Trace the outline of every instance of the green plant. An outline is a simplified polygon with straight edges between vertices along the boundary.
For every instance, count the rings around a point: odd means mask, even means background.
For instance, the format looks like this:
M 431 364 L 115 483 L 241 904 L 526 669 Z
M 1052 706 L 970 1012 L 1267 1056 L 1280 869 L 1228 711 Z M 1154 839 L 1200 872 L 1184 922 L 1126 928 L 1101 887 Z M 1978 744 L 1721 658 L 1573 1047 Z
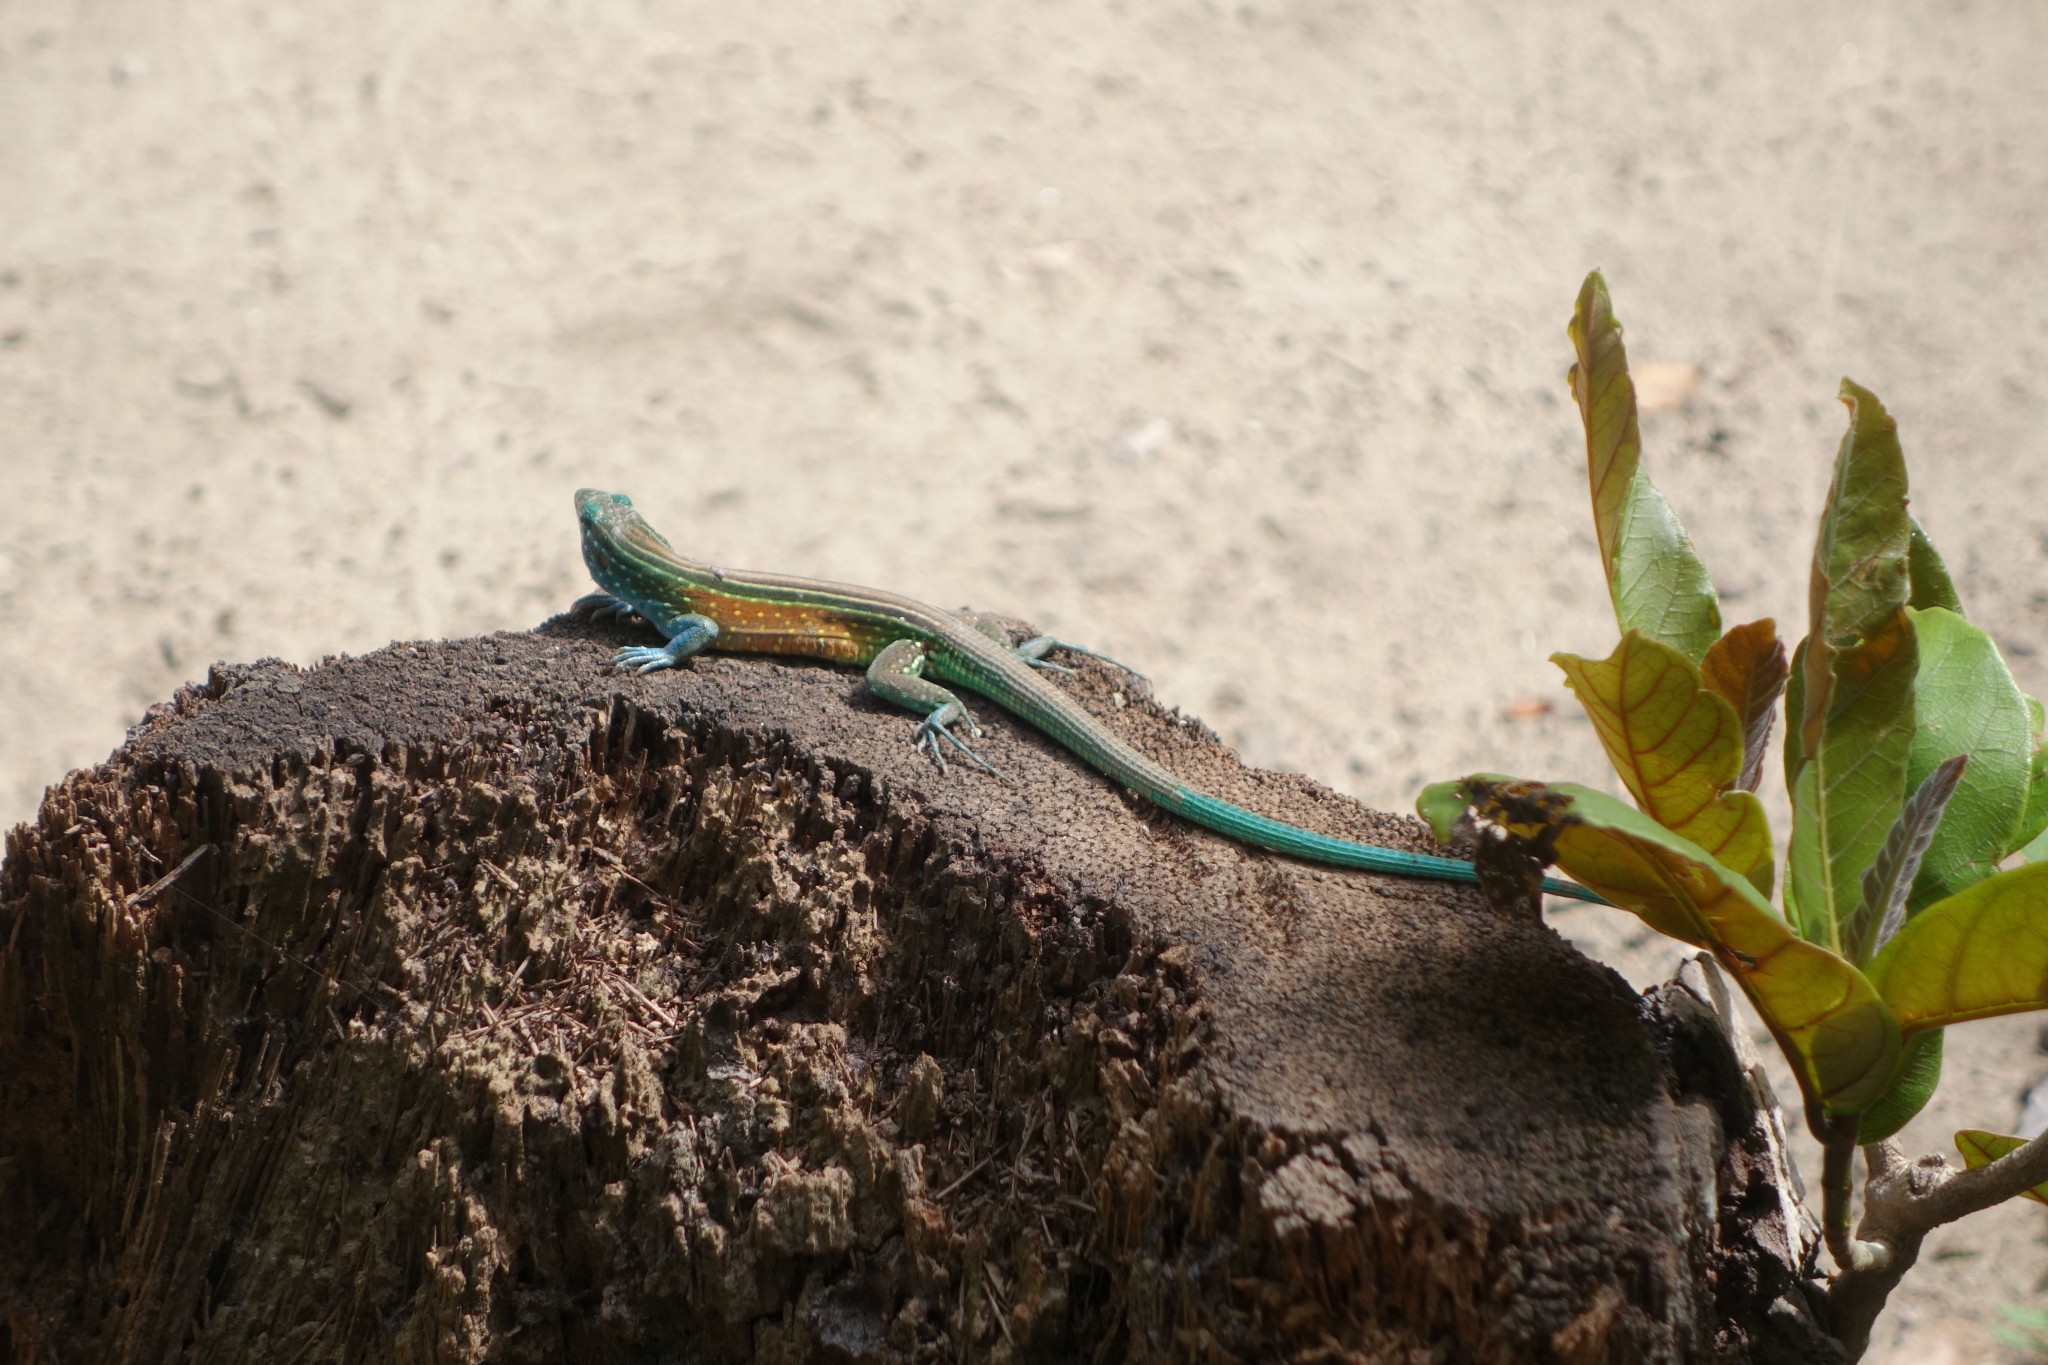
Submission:
M 1957 1135 L 1967 1166 L 1919 1189 L 1892 1135 L 1929 1100 L 1940 1077 L 1942 1029 L 1972 1019 L 2048 1007 L 2048 861 L 2002 862 L 2048 858 L 2048 763 L 2041 703 L 2021 694 L 1990 637 L 1966 619 L 1942 559 L 1907 510 L 1907 473 L 1895 425 L 1875 396 L 1846 379 L 1840 389 L 1849 414 L 1813 557 L 1807 633 L 1789 660 L 1770 619 L 1722 630 L 1717 597 L 1685 531 L 1642 467 L 1634 390 L 1604 281 L 1596 271 L 1583 285 L 1569 332 L 1578 358 L 1569 378 L 1584 421 L 1596 535 L 1622 639 L 1605 660 L 1554 654 L 1635 805 L 1584 786 L 1480 774 L 1426 788 L 1417 805 L 1443 839 L 1474 816 L 1488 829 L 1491 862 L 1551 863 L 1665 934 L 1708 951 L 1743 989 L 1791 1062 L 1823 1157 L 1823 1229 L 1838 1270 L 1829 1290 L 1836 1334 L 1859 1355 L 1877 1311 L 1933 1226 L 2048 1182 L 2048 1143 L 1973 1132 Z M 1756 790 L 1779 696 L 1786 701 L 1784 772 L 1794 811 L 1779 913 L 1773 838 Z M 1853 1152 L 1866 1152 L 1864 1215 L 1852 1234 Z
M 2026 1353 L 2027 1359 L 2034 1361 L 2048 1360 L 2048 1310 L 2001 1305 L 1999 1311 L 2004 1323 L 1992 1327 L 1992 1336 L 2003 1345 Z

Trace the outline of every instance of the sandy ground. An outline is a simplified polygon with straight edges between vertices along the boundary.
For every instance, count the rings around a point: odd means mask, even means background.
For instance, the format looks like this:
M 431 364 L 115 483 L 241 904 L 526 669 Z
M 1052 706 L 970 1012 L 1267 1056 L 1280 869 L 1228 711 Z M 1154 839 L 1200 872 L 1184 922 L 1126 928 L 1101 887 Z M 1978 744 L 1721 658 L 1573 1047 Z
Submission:
M 1729 618 L 1802 619 L 1806 556 L 1851 373 L 1892 406 L 1916 472 L 1915 505 L 2029 691 L 2048 693 L 2048 265 L 2040 223 L 2048 206 L 2048 10 L 2034 4 L 1730 6 L 1232 4 L 787 5 L 762 18 L 727 4 L 190 3 L 12 0 L 0 28 L 0 823 L 28 817 L 45 783 L 108 752 L 145 707 L 219 658 L 312 660 L 398 640 L 530 626 L 583 591 L 569 496 L 582 483 L 629 490 L 679 545 L 720 562 L 826 575 L 1027 616 L 1134 663 L 1258 764 L 1301 770 L 1385 808 L 1408 809 L 1419 783 L 1481 767 L 1588 778 L 1604 769 L 1546 654 L 1607 651 L 1615 635 L 1590 536 L 1563 326 L 1584 271 L 1605 268 L 1637 360 L 1681 381 L 1645 425 L 1654 469 L 1717 574 Z M 2013 1206 L 1944 1232 L 1882 1327 L 1874 1361 L 1987 1361 L 1998 1306 L 2043 1301 L 2043 1210 Z M 2032 1019 L 1958 1030 L 1941 1102 L 1908 1136 L 1930 1150 L 1964 1121 L 2002 1127 L 2044 1067 Z M 1628 919 L 1578 909 L 1559 925 L 1640 982 L 1670 962 Z

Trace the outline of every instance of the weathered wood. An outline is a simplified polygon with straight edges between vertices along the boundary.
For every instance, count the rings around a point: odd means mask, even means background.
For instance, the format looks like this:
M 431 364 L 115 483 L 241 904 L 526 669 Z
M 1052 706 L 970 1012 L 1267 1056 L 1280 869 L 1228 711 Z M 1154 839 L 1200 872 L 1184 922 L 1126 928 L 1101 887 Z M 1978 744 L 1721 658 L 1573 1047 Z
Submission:
M 110 761 L 53 787 L 36 822 L 11 832 L 0 892 L 0 1318 L 15 1359 L 69 1361 L 1234 1359 L 1573 1362 L 1818 1358 L 1793 1273 L 1811 1249 L 1784 1203 L 1767 1124 L 1711 1010 L 1678 988 L 1640 999 L 1541 925 L 1494 918 L 1469 889 L 1313 868 L 1239 848 L 1128 799 L 1036 735 L 982 707 L 986 755 L 1008 778 L 936 773 L 850 671 L 716 657 L 642 680 L 605 672 L 619 630 L 558 621 L 533 634 L 397 647 L 316 668 L 228 667 L 154 712 Z M 1197 724 L 1159 711 L 1114 669 L 1087 668 L 1072 683 L 1129 738 L 1227 798 L 1334 834 L 1427 849 L 1421 829 L 1292 778 L 1245 771 Z

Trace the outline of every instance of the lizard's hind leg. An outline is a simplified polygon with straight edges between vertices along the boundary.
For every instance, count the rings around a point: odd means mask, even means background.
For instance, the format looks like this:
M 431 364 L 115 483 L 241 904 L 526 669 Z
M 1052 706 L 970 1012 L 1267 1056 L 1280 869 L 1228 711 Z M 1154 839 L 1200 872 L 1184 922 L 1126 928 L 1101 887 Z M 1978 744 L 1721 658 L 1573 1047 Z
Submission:
M 1031 666 L 1051 671 L 1071 674 L 1074 670 L 1067 666 L 1049 661 L 1044 657 L 1056 648 L 1100 660 L 1143 680 L 1145 676 L 1110 656 L 1088 647 L 1043 633 L 1013 646 L 1007 629 L 992 615 L 964 609 L 961 614 L 978 632 L 1002 645 Z
M 867 687 L 876 696 L 924 716 L 916 732 L 916 746 L 927 753 L 943 773 L 947 769 L 941 742 L 949 743 L 974 764 L 999 778 L 1002 774 L 976 754 L 951 727 L 962 723 L 970 736 L 979 739 L 982 733 L 963 703 L 950 690 L 921 677 L 927 658 L 923 644 L 906 638 L 891 643 L 874 660 L 866 672 Z
M 594 592 L 576 599 L 570 606 L 568 615 L 602 621 L 609 618 L 625 619 L 638 615 L 637 610 L 629 603 L 607 592 Z

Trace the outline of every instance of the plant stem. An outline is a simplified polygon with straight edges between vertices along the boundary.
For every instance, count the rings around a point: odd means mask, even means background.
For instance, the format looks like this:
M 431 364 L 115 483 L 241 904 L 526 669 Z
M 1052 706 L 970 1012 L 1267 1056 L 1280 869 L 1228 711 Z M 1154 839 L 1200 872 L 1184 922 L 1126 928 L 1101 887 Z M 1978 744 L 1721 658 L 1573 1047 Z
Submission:
M 2007 1155 L 1974 1170 L 1958 1170 L 1937 1153 L 1908 1162 L 1895 1141 L 1864 1147 L 1867 1170 L 1864 1213 L 1856 1241 L 1843 1237 L 1850 1260 L 1836 1246 L 1833 1174 L 1834 1149 L 1831 1123 L 1824 1180 L 1827 1241 L 1840 1269 L 1828 1287 L 1833 1331 L 1854 1361 L 1867 1349 L 1871 1328 L 1892 1289 L 1916 1260 L 1926 1234 L 1937 1227 L 2010 1198 L 2048 1180 L 2048 1134 L 2039 1136 Z M 1859 1265 L 1855 1257 L 1864 1249 L 1882 1249 L 1882 1255 Z
M 1826 1244 L 1840 1272 L 1881 1270 L 1891 1258 L 1891 1247 L 1880 1240 L 1863 1240 L 1852 1236 L 1853 1166 L 1860 1115 L 1823 1115 L 1823 1225 Z

